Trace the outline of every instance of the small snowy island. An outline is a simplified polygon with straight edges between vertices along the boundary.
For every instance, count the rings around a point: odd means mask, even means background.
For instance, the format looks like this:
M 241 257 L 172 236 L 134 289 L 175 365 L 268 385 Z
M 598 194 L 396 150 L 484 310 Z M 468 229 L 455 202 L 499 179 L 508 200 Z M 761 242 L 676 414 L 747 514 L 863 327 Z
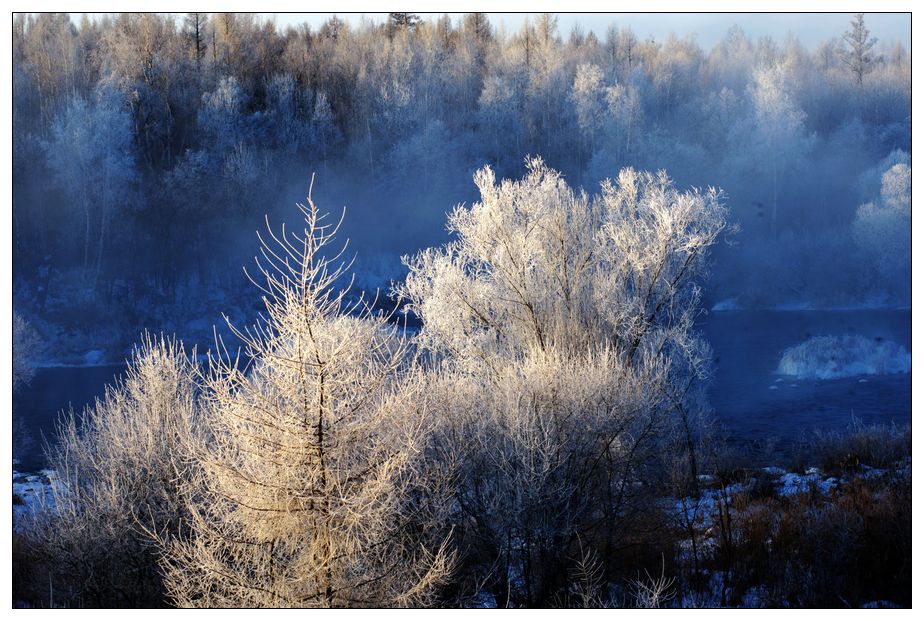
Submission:
M 847 336 L 825 336 L 813 337 L 801 344 L 788 348 L 784 351 L 777 370 L 779 374 L 797 377 L 801 379 L 836 379 L 864 375 L 909 374 L 911 366 L 911 355 L 901 346 L 893 342 L 879 338 L 873 339 L 857 335 Z

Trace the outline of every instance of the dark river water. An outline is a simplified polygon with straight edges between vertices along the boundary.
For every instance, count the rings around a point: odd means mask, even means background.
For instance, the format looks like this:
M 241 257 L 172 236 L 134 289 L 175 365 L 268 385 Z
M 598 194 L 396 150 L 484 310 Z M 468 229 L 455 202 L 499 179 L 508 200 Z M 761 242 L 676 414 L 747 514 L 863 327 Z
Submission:
M 708 394 L 718 424 L 723 429 L 730 444 L 757 452 L 773 445 L 777 452 L 787 452 L 793 443 L 812 436 L 813 432 L 847 429 L 856 420 L 866 424 L 906 425 L 911 423 L 911 373 L 823 380 L 802 380 L 775 373 L 784 350 L 815 336 L 857 335 L 896 342 L 911 353 L 911 310 L 894 311 L 747 311 L 713 312 L 701 322 L 700 328 L 714 350 L 714 376 Z
M 855 334 L 894 341 L 911 351 L 911 312 L 907 311 L 746 311 L 712 312 L 700 321 L 699 328 L 713 348 L 715 366 L 709 397 L 718 427 L 731 445 L 765 455 L 768 447 L 785 454 L 787 447 L 819 430 L 846 429 L 855 419 L 870 424 L 909 424 L 911 419 L 911 374 L 844 378 L 835 380 L 799 380 L 774 374 L 783 351 L 814 336 Z M 124 365 L 72 368 L 40 368 L 31 383 L 14 395 L 14 456 L 20 460 L 20 470 L 33 470 L 43 466 L 42 437 L 53 439 L 57 414 L 71 406 L 78 412 L 103 393 L 104 386 L 124 371 Z

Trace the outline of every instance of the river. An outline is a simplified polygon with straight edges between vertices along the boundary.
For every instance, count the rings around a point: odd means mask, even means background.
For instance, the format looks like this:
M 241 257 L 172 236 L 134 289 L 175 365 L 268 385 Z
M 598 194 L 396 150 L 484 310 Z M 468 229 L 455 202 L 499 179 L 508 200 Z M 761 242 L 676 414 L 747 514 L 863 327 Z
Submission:
M 814 336 L 854 334 L 894 341 L 911 351 L 911 310 L 878 311 L 742 311 L 710 312 L 697 325 L 714 350 L 714 373 L 708 396 L 718 428 L 731 444 L 765 458 L 786 452 L 788 447 L 818 430 L 846 429 L 854 419 L 870 424 L 909 424 L 911 419 L 911 374 L 843 378 L 835 380 L 799 380 L 774 374 L 784 349 Z M 78 412 L 103 393 L 104 386 L 124 371 L 125 364 L 103 366 L 39 368 L 31 383 L 14 395 L 14 455 L 20 460 L 19 470 L 34 470 L 43 466 L 41 437 L 52 438 L 58 413 L 71 406 Z

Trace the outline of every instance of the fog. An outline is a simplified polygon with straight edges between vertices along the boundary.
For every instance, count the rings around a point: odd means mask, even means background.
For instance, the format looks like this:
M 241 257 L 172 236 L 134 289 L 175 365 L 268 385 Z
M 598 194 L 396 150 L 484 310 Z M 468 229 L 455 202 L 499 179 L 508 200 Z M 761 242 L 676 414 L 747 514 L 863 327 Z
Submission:
M 755 16 L 722 16 L 723 28 L 681 16 L 533 16 L 515 21 L 479 14 L 397 22 L 381 19 L 282 20 L 239 14 L 171 16 L 131 14 L 90 18 L 46 14 L 14 18 L 13 168 L 14 306 L 40 333 L 50 359 L 65 360 L 97 349 L 118 360 L 142 330 L 164 330 L 207 345 L 222 314 L 250 320 L 261 307 L 243 273 L 258 250 L 257 229 L 299 224 L 294 202 L 304 199 L 314 174 L 313 200 L 336 219 L 346 209 L 340 240 L 348 239 L 358 290 L 387 292 L 405 273 L 399 257 L 447 241 L 446 212 L 478 197 L 471 175 L 487 164 L 501 177 L 521 177 L 526 156 L 539 155 L 574 187 L 593 193 L 622 168 L 667 171 L 678 187 L 721 187 L 737 232 L 727 234 L 714 253 L 710 280 L 704 282 L 706 307 L 775 308 L 903 307 L 910 304 L 910 55 L 901 42 L 901 17 L 777 16 L 772 29 Z M 815 34 L 799 40 L 801 18 Z

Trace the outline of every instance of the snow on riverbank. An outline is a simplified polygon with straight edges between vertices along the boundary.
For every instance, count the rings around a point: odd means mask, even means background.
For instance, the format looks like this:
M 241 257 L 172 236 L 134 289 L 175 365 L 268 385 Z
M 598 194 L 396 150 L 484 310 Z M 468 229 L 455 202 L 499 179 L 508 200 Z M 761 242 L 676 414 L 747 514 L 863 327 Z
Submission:
M 730 498 L 753 489 L 758 482 L 758 476 L 770 483 L 775 493 L 781 497 L 793 496 L 802 493 L 809 493 L 816 490 L 823 494 L 828 495 L 840 485 L 849 480 L 843 477 L 824 476 L 818 467 L 810 467 L 803 472 L 792 472 L 776 467 L 766 467 L 759 470 L 745 483 L 740 482 L 726 485 L 724 489 L 715 487 L 713 478 L 701 475 L 700 482 L 704 485 L 699 498 L 686 497 L 674 501 L 673 508 L 676 515 L 687 522 L 700 524 L 704 527 L 712 526 L 713 518 L 719 514 L 719 506 L 723 497 Z M 885 471 L 864 468 L 862 477 L 869 478 L 882 475 Z
M 880 339 L 873 339 L 856 335 L 848 336 L 824 336 L 811 338 L 803 343 L 786 349 L 783 354 L 777 370 L 779 374 L 797 377 L 801 379 L 833 379 L 863 375 L 884 375 L 910 372 L 911 356 L 903 347 L 893 342 Z
M 58 482 L 55 470 L 42 469 L 37 473 L 23 473 L 14 469 L 12 490 L 13 496 L 13 527 L 15 532 L 18 528 L 20 523 L 23 518 L 45 507 L 53 506 L 55 494 L 54 487 Z

